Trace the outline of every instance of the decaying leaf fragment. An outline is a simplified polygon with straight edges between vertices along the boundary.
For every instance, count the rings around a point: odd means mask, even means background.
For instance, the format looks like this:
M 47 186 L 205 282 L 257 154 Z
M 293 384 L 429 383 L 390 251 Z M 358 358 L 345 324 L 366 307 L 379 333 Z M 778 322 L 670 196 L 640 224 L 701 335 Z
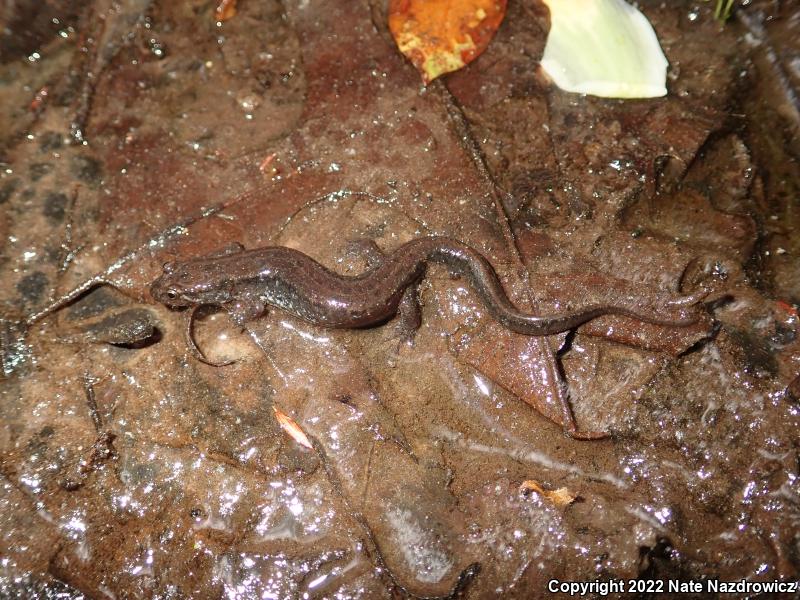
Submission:
M 273 409 L 277 420 L 282 429 L 299 444 L 309 449 L 313 449 L 313 445 L 308 437 L 294 420 L 279 409 L 273 405 Z
M 551 26 L 541 63 L 543 69 L 558 87 L 566 91 L 615 98 L 648 98 L 666 95 L 666 72 L 668 64 L 652 26 L 640 11 L 623 0 L 544 0 L 550 11 Z
M 481 54 L 488 45 L 502 21 L 506 11 L 507 0 L 390 0 L 389 11 L 389 28 L 401 52 L 414 64 L 426 84 L 446 73 L 460 69 Z
M 220 0 L 220 1 L 215 10 L 214 16 L 216 21 L 225 21 L 230 19 L 235 16 L 237 12 L 237 8 L 236 6 L 237 0 Z
M 520 486 L 520 492 L 534 492 L 546 499 L 559 508 L 564 508 L 574 502 L 577 498 L 577 494 L 575 494 L 565 487 L 550 491 L 544 489 L 534 480 L 524 480 Z

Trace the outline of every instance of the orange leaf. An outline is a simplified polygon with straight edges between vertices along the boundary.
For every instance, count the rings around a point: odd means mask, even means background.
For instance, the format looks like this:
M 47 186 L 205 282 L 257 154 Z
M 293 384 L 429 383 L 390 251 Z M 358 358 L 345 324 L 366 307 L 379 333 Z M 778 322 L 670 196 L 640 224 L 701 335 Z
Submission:
M 786 302 L 781 300 L 777 300 L 776 303 L 777 308 L 790 315 L 790 317 L 797 317 L 798 313 L 794 306 Z
M 414 64 L 426 84 L 443 74 L 460 69 L 481 54 L 489 44 L 505 15 L 507 0 L 390 0 L 389 11 L 389 28 L 401 52 Z
M 236 4 L 237 0 L 221 0 L 215 10 L 215 21 L 225 21 L 230 19 L 235 16 L 237 11 Z
M 308 437 L 294 420 L 274 406 L 272 406 L 278 422 L 283 430 L 299 444 L 309 449 L 313 449 L 313 445 Z

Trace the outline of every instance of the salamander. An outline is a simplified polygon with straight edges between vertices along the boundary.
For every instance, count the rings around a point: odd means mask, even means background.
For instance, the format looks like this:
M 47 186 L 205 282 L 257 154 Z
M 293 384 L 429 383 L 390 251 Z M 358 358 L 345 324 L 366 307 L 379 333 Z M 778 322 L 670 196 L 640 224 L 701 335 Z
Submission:
M 406 305 L 415 305 L 415 288 L 423 278 L 430 263 L 442 264 L 456 274 L 466 277 L 490 315 L 505 327 L 520 334 L 541 336 L 567 331 L 601 315 L 611 314 L 628 316 L 645 322 L 676 327 L 689 326 L 697 321 L 697 314 L 688 308 L 702 298 L 697 296 L 675 298 L 669 305 L 679 307 L 677 319 L 612 304 L 597 304 L 561 314 L 539 316 L 522 312 L 511 302 L 492 265 L 481 253 L 454 239 L 432 236 L 409 241 L 382 260 L 374 260 L 374 265 L 361 275 L 342 277 L 301 252 L 287 247 L 273 246 L 249 250 L 238 247 L 222 253 L 164 264 L 162 275 L 151 285 L 151 295 L 158 301 L 172 308 L 211 305 L 221 307 L 229 313 L 235 323 L 241 326 L 264 313 L 267 306 L 280 308 L 305 321 L 328 328 L 363 328 L 381 324 L 392 318 Z

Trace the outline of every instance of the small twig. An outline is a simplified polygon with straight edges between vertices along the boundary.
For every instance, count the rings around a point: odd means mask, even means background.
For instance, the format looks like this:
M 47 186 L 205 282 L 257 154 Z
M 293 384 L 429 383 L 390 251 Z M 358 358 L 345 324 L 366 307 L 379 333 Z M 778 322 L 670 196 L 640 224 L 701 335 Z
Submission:
M 62 254 L 61 263 L 59 267 L 59 274 L 63 274 L 67 269 L 69 265 L 75 258 L 77 254 L 83 247 L 83 245 L 77 248 L 72 247 L 75 208 L 80 188 L 80 184 L 76 184 L 70 197 L 68 206 L 66 207 L 67 217 L 64 233 L 64 240 L 61 245 Z
M 98 435 L 93 443 L 87 456 L 79 460 L 73 475 L 61 479 L 60 486 L 67 491 L 75 491 L 84 486 L 90 474 L 99 468 L 105 461 L 117 459 L 118 455 L 113 445 L 116 435 L 104 425 L 104 420 L 98 409 L 94 387 L 95 379 L 86 371 L 83 378 L 86 400 L 92 422 Z
M 100 433 L 103 428 L 103 420 L 98 410 L 94 388 L 94 378 L 87 372 L 85 372 L 83 377 L 87 403 L 92 421 L 96 430 Z

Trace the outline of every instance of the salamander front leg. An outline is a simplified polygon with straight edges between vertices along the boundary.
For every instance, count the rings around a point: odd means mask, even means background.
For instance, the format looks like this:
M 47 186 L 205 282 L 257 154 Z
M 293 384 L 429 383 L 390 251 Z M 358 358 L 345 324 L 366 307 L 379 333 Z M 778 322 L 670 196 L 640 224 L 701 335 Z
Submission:
M 192 308 L 187 318 L 187 323 L 185 331 L 185 335 L 187 346 L 194 356 L 200 361 L 211 366 L 220 367 L 227 366 L 234 363 L 236 361 L 230 361 L 214 362 L 207 358 L 204 352 L 200 349 L 195 340 L 194 337 L 193 327 L 198 310 L 202 308 L 203 304 Z
M 232 321 L 243 330 L 246 323 L 260 316 L 265 312 L 263 300 L 257 296 L 244 295 L 233 302 L 224 305 Z

